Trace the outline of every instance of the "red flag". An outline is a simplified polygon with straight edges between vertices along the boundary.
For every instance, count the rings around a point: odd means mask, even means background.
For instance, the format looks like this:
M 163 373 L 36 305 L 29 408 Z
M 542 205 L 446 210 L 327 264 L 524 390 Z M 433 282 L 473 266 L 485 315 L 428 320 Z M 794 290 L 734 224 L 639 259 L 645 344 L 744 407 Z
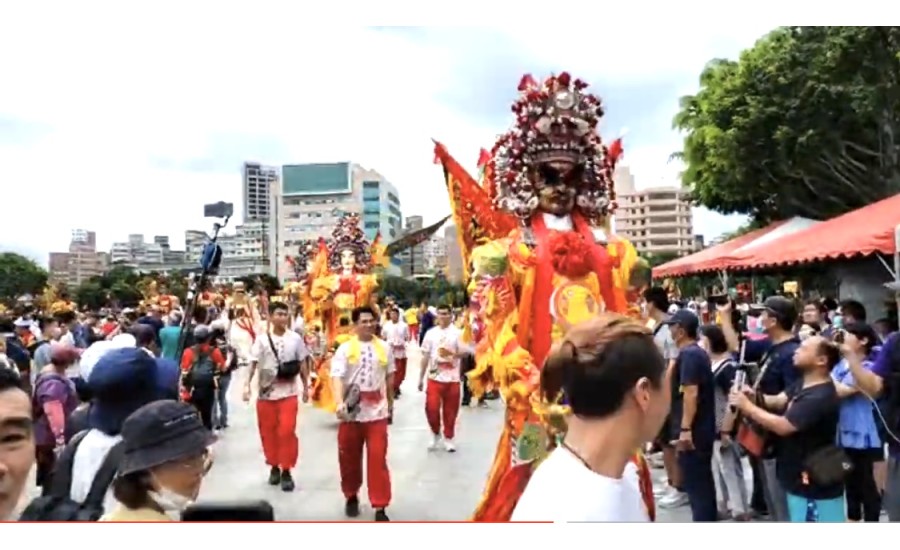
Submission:
M 486 166 L 491 159 L 491 155 L 490 152 L 483 148 L 481 148 L 478 161 L 477 168 L 482 169 Z

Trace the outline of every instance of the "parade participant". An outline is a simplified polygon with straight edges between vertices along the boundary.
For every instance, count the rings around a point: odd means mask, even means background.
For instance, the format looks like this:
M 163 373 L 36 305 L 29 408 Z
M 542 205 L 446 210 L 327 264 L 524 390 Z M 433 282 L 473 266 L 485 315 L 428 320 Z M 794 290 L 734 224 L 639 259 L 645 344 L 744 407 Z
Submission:
M 194 343 L 185 349 L 181 359 L 182 383 L 182 399 L 194 405 L 198 410 L 205 426 L 213 431 L 213 411 L 220 377 L 226 369 L 225 358 L 220 351 L 212 345 L 212 333 L 207 325 L 197 325 L 193 331 Z
M 175 309 L 180 306 L 179 299 L 175 296 L 169 293 L 167 285 L 161 282 L 158 286 L 158 294 L 155 301 L 155 305 L 158 306 L 160 312 L 164 315 L 171 313 Z
M 351 314 L 354 308 L 369 305 L 372 294 L 377 285 L 376 277 L 370 273 L 372 266 L 371 246 L 360 226 L 359 215 L 350 212 L 341 218 L 332 233 L 332 239 L 328 242 L 327 255 L 328 273 L 319 276 L 314 279 L 310 290 L 311 299 L 315 302 L 323 322 L 328 350 L 335 349 L 335 345 L 340 338 L 349 337 L 352 331 Z M 312 389 L 317 398 L 313 403 L 319 408 L 331 412 L 336 410 L 338 396 L 333 396 L 323 387 L 332 387 L 330 379 L 330 367 L 324 361 L 316 372 L 316 386 Z
M 205 429 L 196 409 L 187 404 L 174 401 L 155 401 L 137 410 L 126 419 L 122 429 L 123 453 L 116 480 L 113 485 L 113 494 L 119 505 L 98 520 L 106 522 L 147 522 L 170 521 L 176 519 L 167 514 L 179 514 L 198 497 L 203 477 L 213 465 L 207 449 L 214 443 L 214 437 Z
M 440 143 L 434 151 L 444 166 L 454 219 L 459 229 L 465 269 L 477 246 L 489 247 L 480 281 L 493 301 L 483 307 L 486 328 L 493 346 L 483 350 L 469 379 L 480 379 L 488 368 L 505 396 L 507 418 L 485 492 L 473 518 L 478 521 L 507 521 L 535 466 L 553 445 L 547 425 L 556 424 L 563 430 L 565 408 L 556 408 L 537 399 L 539 372 L 552 346 L 571 327 L 604 311 L 625 312 L 630 309 L 621 285 L 628 279 L 618 273 L 632 269 L 628 262 L 636 259 L 625 242 L 611 234 L 610 223 L 615 207 L 613 172 L 622 147 L 619 140 L 606 147 L 596 129 L 604 111 L 599 98 L 586 92 L 587 84 L 563 72 L 540 83 L 528 74 L 519 81 L 520 95 L 512 107 L 517 119 L 512 129 L 499 138 L 492 150 L 483 186 L 466 173 Z M 635 455 L 645 482 L 650 474 L 641 456 Z M 643 484 L 647 506 L 653 506 L 648 483 Z
M 342 491 L 346 500 L 345 512 L 348 517 L 357 517 L 360 513 L 358 493 L 363 483 L 363 449 L 366 457 L 366 482 L 370 504 L 375 510 L 375 521 L 390 521 L 385 511 L 391 500 L 391 482 L 387 459 L 388 435 L 388 421 L 393 413 L 393 394 L 390 390 L 393 386 L 394 364 L 389 346 L 374 336 L 377 319 L 375 312 L 367 305 L 352 310 L 351 317 L 356 333 L 337 349 L 331 360 L 331 378 L 335 394 L 340 400 L 336 410 L 340 424 L 338 430 L 338 455 Z
M 665 381 L 666 363 L 656 348 L 649 330 L 637 321 L 617 314 L 605 314 L 570 328 L 561 343 L 553 348 L 540 375 L 542 392 L 548 401 L 555 401 L 563 393 L 573 412 L 563 442 L 538 466 L 511 516 L 513 521 L 648 522 L 650 518 L 644 505 L 637 469 L 632 460 L 634 450 L 655 437 L 666 419 L 670 397 Z
M 451 314 L 449 306 L 443 305 L 437 307 L 437 324 L 425 334 L 421 348 L 422 357 L 418 385 L 419 392 L 425 389 L 425 378 L 427 373 L 428 379 L 425 408 L 426 417 L 433 436 L 427 449 L 435 450 L 443 443 L 444 449 L 449 452 L 456 452 L 454 441 L 456 422 L 461 400 L 460 363 L 465 347 L 461 340 L 462 332 L 451 323 Z M 443 442 L 441 436 L 443 423 Z
M 406 342 L 408 337 L 408 327 L 401 321 L 399 311 L 395 308 L 388 310 L 388 321 L 382 326 L 382 337 L 391 347 L 393 357 L 395 365 L 395 369 L 393 390 L 395 399 L 400 397 L 401 393 L 401 385 L 405 379 L 407 366 Z
M 0 522 L 10 520 L 24 490 L 35 459 L 32 408 L 28 394 L 25 390 L 23 379 L 11 369 L 0 369 Z
M 243 391 L 243 401 L 249 402 L 251 395 L 251 385 L 254 375 L 258 373 L 257 380 L 258 387 L 256 404 L 258 428 L 266 462 L 270 468 L 269 485 L 280 485 L 284 492 L 294 491 L 295 485 L 291 471 L 296 466 L 299 450 L 299 441 L 296 433 L 298 410 L 298 392 L 304 402 L 308 399 L 309 353 L 301 337 L 289 329 L 290 319 L 288 308 L 284 303 L 274 302 L 270 306 L 269 324 L 271 329 L 258 337 L 252 348 L 250 369 Z M 298 390 L 297 377 L 302 385 L 302 393 Z
M 254 312 L 244 284 L 240 282 L 235 282 L 232 289 L 232 295 L 228 301 L 228 308 L 233 320 L 229 334 L 230 340 L 238 355 L 240 365 L 248 365 L 251 360 L 251 349 L 256 339 L 259 320 L 258 313 Z
M 409 307 L 404 313 L 404 321 L 409 329 L 408 340 L 414 342 L 418 342 L 418 335 L 419 321 L 417 308 L 413 307 Z

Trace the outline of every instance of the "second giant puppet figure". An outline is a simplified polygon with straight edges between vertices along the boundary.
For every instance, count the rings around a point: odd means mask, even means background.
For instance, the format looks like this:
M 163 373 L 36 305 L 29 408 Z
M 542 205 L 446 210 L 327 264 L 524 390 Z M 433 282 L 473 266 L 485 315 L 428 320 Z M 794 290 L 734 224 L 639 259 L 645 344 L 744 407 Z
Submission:
M 473 517 L 475 521 L 508 521 L 537 464 L 548 454 L 565 428 L 566 406 L 543 402 L 539 391 L 539 373 L 552 345 L 560 340 L 570 327 L 603 311 L 628 312 L 626 277 L 636 256 L 631 244 L 610 234 L 610 219 L 615 208 L 613 174 L 621 142 L 604 145 L 596 127 L 604 112 L 599 98 L 586 92 L 587 84 L 562 73 L 539 83 L 528 74 L 520 81 L 518 99 L 514 102 L 515 123 L 494 145 L 482 185 L 464 173 L 439 143 L 435 152 L 443 164 L 463 250 L 472 281 L 470 287 L 484 323 L 484 333 L 477 345 L 477 368 L 469 375 L 476 392 L 487 376 L 502 390 L 507 409 L 505 423 L 483 496 Z M 649 514 L 653 516 L 652 494 L 646 465 L 636 450 L 635 460 Z

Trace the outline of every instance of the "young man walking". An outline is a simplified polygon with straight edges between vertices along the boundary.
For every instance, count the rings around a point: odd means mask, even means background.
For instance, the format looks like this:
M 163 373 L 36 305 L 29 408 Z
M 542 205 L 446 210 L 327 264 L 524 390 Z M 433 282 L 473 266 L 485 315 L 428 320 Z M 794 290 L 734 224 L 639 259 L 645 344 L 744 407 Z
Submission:
M 446 451 L 455 452 L 456 448 L 454 442 L 456 421 L 460 407 L 461 395 L 460 373 L 461 359 L 465 353 L 467 347 L 461 342 L 462 332 L 452 324 L 451 312 L 449 306 L 439 306 L 436 311 L 436 326 L 432 327 L 424 336 L 421 348 L 422 356 L 419 379 L 419 391 L 426 390 L 425 414 L 433 437 L 428 447 L 429 450 L 435 450 L 442 444 L 441 429 L 443 423 L 443 446 Z M 428 377 L 427 390 L 425 386 L 426 373 Z
M 408 328 L 400 319 L 399 311 L 395 308 L 388 311 L 388 320 L 382 328 L 382 337 L 391 348 L 393 358 L 395 366 L 395 371 L 393 379 L 393 391 L 395 400 L 401 395 L 401 391 L 400 387 L 406 376 L 407 363 L 406 346 L 408 332 Z
M 301 336 L 289 328 L 291 320 L 287 306 L 282 303 L 274 303 L 270 306 L 269 329 L 266 333 L 258 335 L 252 346 L 250 370 L 243 391 L 243 401 L 249 402 L 251 395 L 251 382 L 257 372 L 258 393 L 256 405 L 258 428 L 266 462 L 270 468 L 269 485 L 279 485 L 284 492 L 292 492 L 296 486 L 290 471 L 296 466 L 299 452 L 299 440 L 296 432 L 299 403 L 298 393 L 305 403 L 308 399 L 309 353 Z M 302 394 L 298 388 L 297 377 L 302 385 Z
M 366 479 L 370 503 L 375 510 L 375 521 L 390 521 L 385 511 L 391 500 L 391 481 L 387 461 L 388 423 L 393 411 L 393 379 L 395 366 L 389 345 L 375 336 L 377 317 L 375 312 L 369 305 L 354 309 L 351 319 L 355 326 L 355 335 L 339 346 L 331 360 L 331 376 L 340 424 L 338 430 L 338 454 L 342 491 L 346 499 L 345 512 L 348 517 L 356 517 L 360 514 L 358 494 L 363 482 L 363 448 L 366 452 Z

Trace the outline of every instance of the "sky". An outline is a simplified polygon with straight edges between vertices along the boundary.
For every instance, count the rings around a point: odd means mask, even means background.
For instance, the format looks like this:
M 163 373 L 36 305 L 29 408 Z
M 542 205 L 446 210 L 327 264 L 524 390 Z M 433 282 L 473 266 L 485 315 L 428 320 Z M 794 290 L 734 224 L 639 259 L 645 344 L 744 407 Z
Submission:
M 734 57 L 777 24 L 772 21 L 735 21 L 730 24 L 649 25 L 641 10 L 590 33 L 552 26 L 539 29 L 505 28 L 377 27 L 300 23 L 283 13 L 208 12 L 183 8 L 175 18 L 164 10 L 147 12 L 108 5 L 100 18 L 81 3 L 56 4 L 56 18 L 42 17 L 42 2 L 21 2 L 2 10 L 16 9 L 14 25 L 0 23 L 0 51 L 14 54 L 0 56 L 0 169 L 3 203 L 0 219 L 0 251 L 18 251 L 46 265 L 48 251 L 67 249 L 72 228 L 95 230 L 101 250 L 133 233 L 170 235 L 174 246 L 182 244 L 184 229 L 211 229 L 211 221 L 201 217 L 204 202 L 234 201 L 238 220 L 241 212 L 241 163 L 248 160 L 272 164 L 351 161 L 379 171 L 399 188 L 404 215 L 420 214 L 432 222 L 449 213 L 449 205 L 435 197 L 444 194 L 441 170 L 433 164 L 432 137 L 444 143 L 457 158 L 474 172 L 480 147 L 489 148 L 512 121 L 509 109 L 520 77 L 527 72 L 541 77 L 564 70 L 589 82 L 607 105 L 601 133 L 611 140 L 626 128 L 624 157 L 640 188 L 677 184 L 680 167 L 668 157 L 680 148 L 681 138 L 670 126 L 681 96 L 696 91 L 699 73 L 712 57 Z M 738 227 L 744 220 L 697 209 L 694 230 L 709 239 Z

